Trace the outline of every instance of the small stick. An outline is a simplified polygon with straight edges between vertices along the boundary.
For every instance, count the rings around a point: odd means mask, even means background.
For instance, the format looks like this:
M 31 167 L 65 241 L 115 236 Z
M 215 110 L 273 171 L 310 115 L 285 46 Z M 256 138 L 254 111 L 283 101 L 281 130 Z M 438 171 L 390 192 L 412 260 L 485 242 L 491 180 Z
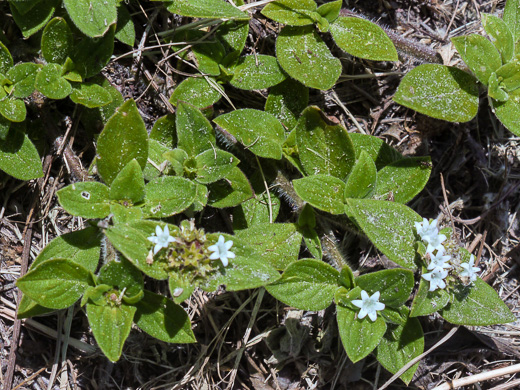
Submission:
M 515 373 L 520 372 L 520 364 L 516 364 L 510 366 L 494 370 L 488 371 L 478 374 L 462 378 L 447 382 L 441 385 L 434 388 L 433 390 L 450 390 L 464 386 L 470 385 L 478 382 L 485 381 L 496 378 L 502 376 Z
M 453 231 L 453 234 L 456 234 L 455 227 L 452 214 L 451 213 L 449 208 L 449 204 L 445 187 L 444 180 L 442 173 L 440 175 L 442 189 L 443 193 L 443 197 L 446 205 L 446 208 L 448 215 L 450 218 L 451 223 Z

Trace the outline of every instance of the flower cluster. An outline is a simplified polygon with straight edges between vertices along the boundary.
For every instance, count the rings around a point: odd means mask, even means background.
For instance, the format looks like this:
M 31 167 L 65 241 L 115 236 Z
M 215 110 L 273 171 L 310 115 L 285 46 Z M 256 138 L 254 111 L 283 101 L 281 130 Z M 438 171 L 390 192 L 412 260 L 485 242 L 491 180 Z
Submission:
M 422 277 L 430 283 L 429 291 L 434 291 L 437 289 L 443 289 L 447 286 L 445 280 L 448 275 L 450 270 L 455 269 L 452 263 L 452 256 L 446 253 L 445 246 L 442 244 L 448 239 L 445 235 L 440 233 L 437 224 L 437 218 L 430 222 L 424 218 L 422 222 L 416 222 L 415 226 L 417 233 L 421 238 L 423 242 L 427 245 L 426 252 L 430 259 L 427 269 L 431 272 L 422 275 Z M 475 258 L 471 255 L 469 262 L 460 264 L 462 270 L 458 275 L 468 278 L 470 283 L 474 282 L 480 269 L 474 266 Z

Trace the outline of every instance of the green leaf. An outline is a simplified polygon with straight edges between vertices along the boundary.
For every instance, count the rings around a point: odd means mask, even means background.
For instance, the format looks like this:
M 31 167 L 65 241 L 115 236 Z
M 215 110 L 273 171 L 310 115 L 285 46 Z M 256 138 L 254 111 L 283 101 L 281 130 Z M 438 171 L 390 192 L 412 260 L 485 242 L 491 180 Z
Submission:
M 270 158 L 280 160 L 282 157 L 282 150 L 281 146 L 284 140 L 284 129 L 278 120 L 272 115 L 263 111 L 251 109 L 239 109 L 217 117 L 214 122 L 233 136 L 248 149 L 259 157 Z
M 519 88 L 520 88 L 520 63 L 517 61 L 513 61 L 506 64 L 499 68 L 496 73 L 496 77 L 500 80 L 499 86 L 509 92 L 511 92 Z
M 153 337 L 166 342 L 173 343 L 192 343 L 197 342 L 191 328 L 191 323 L 187 314 L 182 307 L 162 296 L 146 290 L 144 298 L 135 304 L 137 311 L 135 318 L 135 322 L 138 327 Z
M 251 289 L 265 286 L 270 283 L 279 278 L 279 273 L 270 263 L 265 261 L 260 253 L 240 237 L 220 233 L 218 234 L 208 234 L 208 240 L 216 242 L 219 235 L 223 235 L 226 241 L 231 239 L 233 243 L 232 251 L 236 257 L 231 259 L 227 267 L 221 267 L 219 272 L 213 276 L 208 281 L 206 286 L 200 286 L 207 291 L 215 291 L 219 285 L 225 285 L 227 291 L 237 291 Z
M 189 298 L 196 288 L 193 284 L 183 278 L 177 273 L 170 273 L 170 276 L 168 280 L 168 284 L 169 290 L 174 302 L 178 304 L 183 302 Z
M 512 59 L 514 52 L 514 42 L 512 32 L 504 21 L 498 17 L 490 14 L 481 13 L 481 21 L 483 26 L 491 41 L 500 53 L 503 63 L 507 63 Z
M 142 210 L 146 218 L 162 218 L 174 215 L 183 211 L 191 205 L 195 199 L 196 193 L 196 187 L 191 181 L 181 177 L 163 176 L 149 182 L 145 187 L 146 193 L 145 204 Z
M 80 104 L 89 108 L 94 108 L 104 106 L 108 104 L 112 101 L 112 97 L 109 91 L 97 84 L 93 83 L 82 83 L 73 85 L 73 90 L 70 96 L 71 100 L 76 104 Z
M 19 3 L 16 7 L 13 7 L 13 2 L 10 2 L 11 13 L 17 25 L 26 39 L 44 27 L 51 18 L 55 11 L 57 5 L 60 3 L 59 0 L 46 0 L 37 3 L 31 7 L 31 11 L 23 14 L 18 10 Z
M 358 160 L 356 162 L 346 182 L 345 187 L 344 198 L 365 198 L 370 196 L 375 191 L 376 187 L 377 175 L 376 166 L 373 160 L 367 152 L 362 150 Z
M 314 23 L 314 19 L 309 16 L 310 12 L 316 11 L 317 6 L 314 0 L 280 0 L 269 3 L 261 12 L 263 15 L 277 22 L 284 24 L 295 26 L 304 26 Z
M 70 18 L 79 30 L 86 35 L 93 38 L 102 36 L 107 32 L 111 25 L 115 23 L 117 19 L 117 14 L 116 1 L 112 0 L 63 0 L 64 5 Z
M 332 126 L 328 125 L 324 120 L 322 116 L 322 112 L 315 106 L 310 106 L 304 111 L 295 128 L 299 157 L 307 175 L 328 174 L 344 180 L 353 167 L 355 160 L 355 153 L 352 142 L 347 132 L 343 127 L 338 125 Z
M 155 234 L 156 225 L 162 228 L 167 224 L 153 221 L 136 221 L 132 222 L 118 224 L 105 230 L 105 234 L 116 249 L 120 252 L 138 268 L 149 277 L 160 280 L 168 279 L 168 275 L 164 268 L 164 264 L 158 261 L 147 262 L 147 258 L 151 252 L 153 245 L 147 238 Z M 169 224 L 170 235 L 174 236 L 178 228 Z
M 113 200 L 127 200 L 135 204 L 144 200 L 145 196 L 145 185 L 142 170 L 137 160 L 133 159 L 121 170 L 112 183 L 110 189 L 109 198 Z
M 239 89 L 252 90 L 269 88 L 283 82 L 287 77 L 274 57 L 266 55 L 248 55 L 239 59 L 237 65 L 233 70 L 233 77 L 230 81 L 230 84 Z
M 65 19 L 59 17 L 55 17 L 47 24 L 43 32 L 41 42 L 41 49 L 44 59 L 49 63 L 63 64 L 71 52 L 73 44 L 73 35 Z
M 169 100 L 173 105 L 177 105 L 179 101 L 182 101 L 198 108 L 204 108 L 212 105 L 221 99 L 221 93 L 214 87 L 203 77 L 189 77 L 181 82 L 174 91 Z
M 510 131 L 516 135 L 520 137 L 520 88 L 514 91 L 509 93 L 509 99 L 505 102 L 500 102 L 491 98 L 491 103 L 495 114 L 502 124 Z
M 377 172 L 377 184 L 374 196 L 377 199 L 393 199 L 393 201 L 400 203 L 406 203 L 413 199 L 425 186 L 430 176 L 431 170 L 431 157 L 411 157 L 396 161 L 386 166 Z
M 417 268 L 414 261 L 415 257 L 414 242 L 415 244 L 414 226 L 414 222 L 420 222 L 422 218 L 411 209 L 404 205 L 388 201 L 383 201 L 364 199 L 347 199 L 347 203 L 350 211 L 361 228 L 376 247 L 391 260 L 403 267 L 414 270 Z
M 261 223 L 240 231 L 236 232 L 236 236 L 255 249 L 261 256 L 263 261 L 268 263 L 277 269 L 282 270 L 286 268 L 290 263 L 297 260 L 302 239 L 301 234 L 297 232 L 296 225 L 289 223 Z
M 387 144 L 381 139 L 377 137 L 369 135 L 357 133 L 348 133 L 354 146 L 354 150 L 356 151 L 356 159 L 359 159 L 363 151 L 369 154 L 372 159 L 375 163 L 377 170 L 379 170 L 385 166 L 403 158 L 403 156 L 395 149 Z
M 123 204 L 116 203 L 110 204 L 110 212 L 112 215 L 114 224 L 125 223 L 141 220 L 144 216 L 140 207 L 136 207 L 129 205 L 125 206 L 123 201 Z
M 104 88 L 110 95 L 112 99 L 110 103 L 104 106 L 91 109 L 87 108 L 83 109 L 81 119 L 87 131 L 91 134 L 100 132 L 111 116 L 115 113 L 116 109 L 124 103 L 124 100 L 120 92 L 114 87 L 103 77 L 97 78 L 96 83 Z
M 498 78 L 495 72 L 493 72 L 490 77 L 488 81 L 488 96 L 492 98 L 501 102 L 506 102 L 509 98 L 509 96 L 507 92 L 501 87 L 499 83 L 500 83 Z
M 473 34 L 469 35 L 452 38 L 452 42 L 464 61 L 479 80 L 481 82 L 485 85 L 487 85 L 492 72 L 495 72 L 502 64 L 501 56 L 493 44 L 486 38 L 477 34 Z
M 13 59 L 9 51 L 5 45 L 1 42 L 0 43 L 0 73 L 2 74 L 6 74 L 13 66 Z
M 429 291 L 429 283 L 422 278 L 421 277 L 418 290 L 413 300 L 410 315 L 412 317 L 424 316 L 435 313 L 443 308 L 448 304 L 450 297 L 447 291 L 443 289 L 438 289 L 434 291 Z M 423 266 L 423 273 L 427 272 Z
M 386 305 L 393 308 L 399 309 L 409 298 L 415 283 L 414 279 L 414 275 L 412 271 L 403 269 L 387 269 L 362 275 L 356 278 L 356 284 L 371 295 L 377 291 L 381 292 L 380 301 Z
M 177 144 L 177 140 L 175 118 L 175 114 L 168 114 L 164 116 L 159 118 L 158 118 L 154 124 L 152 129 L 150 133 L 150 150 L 151 148 L 152 140 L 156 140 L 165 146 L 174 148 Z
M 41 177 L 43 176 L 42 166 L 38 152 L 33 144 L 30 140 L 27 135 L 12 126 L 4 140 L 0 140 L 0 169 L 12 176 L 21 180 L 29 180 Z
M 8 79 L 13 82 L 13 89 L 11 95 L 16 98 L 25 98 L 29 96 L 34 92 L 35 88 L 35 83 L 36 77 L 39 71 L 43 66 L 39 64 L 31 63 L 21 63 L 9 69 L 6 75 Z
M 332 176 L 320 174 L 293 180 L 294 189 L 299 197 L 313 206 L 321 210 L 334 214 L 343 214 L 345 210 L 344 198 L 345 184 L 342 180 Z
M 249 31 L 249 25 L 248 21 L 243 21 L 229 20 L 221 24 L 218 28 L 215 34 L 215 38 L 223 45 L 227 53 L 228 53 L 221 63 L 225 66 L 228 66 L 234 63 L 238 57 L 239 57 L 245 46 Z
M 170 163 L 173 170 L 177 176 L 184 176 L 185 172 L 184 170 L 186 166 L 186 168 L 189 172 L 189 173 L 194 175 L 196 166 L 195 165 L 195 158 L 189 158 L 187 153 L 183 149 L 177 148 L 172 150 L 169 150 L 163 153 L 163 157 Z
M 507 24 L 513 36 L 513 39 L 516 43 L 520 38 L 520 0 L 507 0 L 505 6 L 503 16 L 503 21 Z
M 82 77 L 84 79 L 97 75 L 108 63 L 113 53 L 114 47 L 115 25 L 111 26 L 106 34 L 101 38 L 96 38 L 84 37 L 79 43 L 74 46 L 74 50 L 71 54 L 71 58 L 74 65 L 74 70 L 79 73 Z M 105 0 L 97 0 L 101 2 Z
M 478 108 L 478 87 L 474 78 L 465 72 L 457 68 L 434 64 L 423 64 L 411 70 L 402 80 L 393 100 L 404 106 L 435 118 L 455 122 L 466 122 L 470 120 L 476 115 Z
M 176 35 L 175 39 L 186 42 L 195 41 L 191 48 L 195 62 L 200 72 L 212 76 L 219 76 L 221 72 L 220 65 L 225 55 L 225 50 L 222 44 L 217 41 L 209 42 L 205 37 L 205 33 L 201 31 L 188 30 Z
M 209 193 L 208 202 L 212 207 L 219 208 L 233 207 L 245 201 L 253 196 L 252 188 L 247 178 L 241 170 L 236 166 L 225 178 L 209 185 L 208 186 Z
M 342 0 L 336 0 L 323 4 L 318 7 L 317 11 L 322 17 L 326 18 L 329 23 L 333 23 L 338 17 L 342 6 Z
M 55 100 L 63 99 L 70 95 L 73 89 L 69 81 L 62 76 L 63 70 L 63 66 L 53 63 L 51 63 L 44 66 L 37 75 L 35 81 L 35 86 L 42 94 L 51 99 L 57 99 Z
M 57 192 L 59 203 L 68 213 L 85 218 L 105 218 L 110 212 L 110 208 L 109 191 L 108 187 L 101 183 L 97 182 L 78 182 L 70 185 L 62 189 Z
M 0 105 L 0 115 L 12 122 L 23 122 L 26 117 L 26 109 L 24 101 L 11 97 L 6 95 L 2 87 L 0 87 Z
M 134 24 L 132 20 L 131 15 L 127 8 L 124 4 L 120 3 L 117 7 L 117 25 L 116 29 L 115 36 L 119 41 L 130 46 L 133 46 L 135 42 L 135 36 L 136 36 Z
M 187 211 L 187 213 L 189 212 L 193 212 L 193 213 L 202 211 L 206 206 L 208 201 L 209 192 L 206 186 L 198 183 L 194 183 L 196 184 L 196 194 L 195 199 L 193 203 Z
M 99 306 L 92 304 L 87 304 L 86 309 L 89 325 L 96 340 L 100 348 L 108 359 L 114 362 L 120 358 L 123 346 L 130 332 L 132 326 L 132 322 L 136 311 L 136 307 L 124 305 L 118 306 Z
M 208 184 L 214 182 L 223 178 L 227 175 L 237 166 L 240 161 L 233 154 L 219 149 L 208 150 L 198 155 L 195 159 L 196 160 L 197 174 L 196 181 L 202 184 Z
M 381 61 L 398 61 L 397 51 L 392 42 L 381 27 L 367 20 L 354 17 L 338 17 L 335 22 L 330 25 L 330 30 L 335 43 L 344 51 L 354 56 L 370 60 Z
M 301 83 L 289 78 L 269 90 L 269 94 L 265 104 L 265 111 L 275 116 L 282 124 L 286 130 L 290 130 L 295 126 L 302 111 L 307 107 L 309 99 L 309 90 Z
M 16 318 L 19 319 L 28 318 L 38 316 L 42 316 L 46 314 L 51 313 L 55 311 L 54 309 L 47 308 L 38 304 L 27 296 L 22 294 L 22 299 L 20 300 L 16 314 Z
M 495 290 L 490 286 L 479 278 L 467 287 L 462 284 L 456 285 L 450 299 L 450 303 L 440 311 L 441 316 L 449 322 L 455 324 L 478 326 L 492 325 L 512 322 L 516 320 L 510 310 L 500 298 Z
M 357 311 L 340 305 L 336 305 L 338 328 L 342 343 L 348 356 L 354 363 L 365 357 L 375 349 L 380 342 L 387 328 L 386 324 L 382 317 L 378 316 L 376 321 L 372 322 L 367 316 L 361 320 L 357 318 Z
M 375 352 L 377 360 L 389 371 L 393 374 L 397 373 L 404 365 L 421 354 L 424 348 L 424 335 L 418 318 L 408 318 L 404 325 L 389 325 L 386 333 L 379 344 Z M 419 365 L 419 361 L 399 377 L 406 385 L 410 382 Z
M 334 294 L 339 285 L 338 281 L 339 273 L 336 269 L 320 260 L 306 259 L 302 259 L 289 265 L 282 275 L 280 279 L 266 287 L 267 291 L 277 299 L 288 305 L 300 310 L 306 310 L 317 311 L 325 309 L 331 304 L 334 297 Z
M 96 160 L 98 171 L 100 175 L 106 183 L 110 185 L 119 172 L 131 161 L 135 158 L 141 167 L 144 168 L 146 164 L 148 155 L 148 134 L 143 120 L 133 99 L 130 99 L 124 103 L 108 121 L 103 131 L 99 136 L 97 144 L 97 150 L 98 156 Z
M 88 286 L 94 285 L 91 272 L 74 261 L 66 259 L 54 259 L 43 262 L 37 267 L 18 279 L 16 283 L 20 290 L 30 298 L 42 306 L 54 309 L 63 309 L 68 307 L 75 303 L 83 294 Z
M 168 11 L 172 12 L 172 13 L 184 16 L 200 18 L 217 19 L 227 19 L 248 20 L 249 18 L 248 14 L 241 11 L 224 0 L 192 0 L 188 1 L 182 0 L 172 0 L 170 4 L 167 7 Z
M 123 300 L 127 297 L 131 298 L 137 296 L 142 295 L 144 284 L 142 273 L 127 260 L 124 257 L 116 260 L 111 260 L 100 269 L 97 281 L 97 284 L 105 284 L 111 286 L 124 293 Z
M 334 57 L 313 26 L 299 27 L 286 26 L 280 33 L 276 41 L 276 48 L 277 58 L 280 65 L 290 76 L 308 87 L 324 90 L 330 89 L 338 79 L 342 70 L 342 66 L 340 60 Z
M 196 108 L 183 102 L 179 102 L 177 107 L 176 116 L 176 125 L 178 141 L 178 145 L 177 146 L 187 152 L 190 157 L 194 157 L 199 154 L 215 147 L 216 143 L 215 133 L 210 123 L 202 113 Z
M 61 258 L 65 258 L 80 265 L 91 272 L 95 272 L 98 266 L 100 255 L 101 238 L 97 227 L 90 226 L 82 230 L 64 234 L 53 239 L 39 254 L 31 265 L 31 270 L 46 261 Z

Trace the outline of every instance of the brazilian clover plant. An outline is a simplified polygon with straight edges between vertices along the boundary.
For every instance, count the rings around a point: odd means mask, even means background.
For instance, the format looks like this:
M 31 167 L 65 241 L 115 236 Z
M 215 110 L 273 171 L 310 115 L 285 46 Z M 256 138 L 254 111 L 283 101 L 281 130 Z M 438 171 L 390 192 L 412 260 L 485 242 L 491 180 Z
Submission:
M 382 28 L 364 19 L 340 16 L 341 0 L 319 5 L 312 1 L 283 0 L 270 2 L 261 13 L 284 26 L 276 39 L 276 55 L 242 55 L 249 30 L 249 6 L 238 0 L 233 4 L 220 0 L 167 1 L 164 5 L 170 13 L 198 19 L 160 37 L 177 52 L 180 63 L 191 62 L 193 71 L 169 96 L 176 112 L 157 119 L 149 134 L 134 99 L 124 100 L 119 92 L 98 74 L 111 58 L 115 38 L 132 46 L 134 40 L 133 27 L 123 1 L 41 1 L 9 1 L 14 19 L 25 37 L 40 31 L 41 62 L 15 64 L 6 45 L 0 45 L 0 113 L 2 117 L 0 168 L 20 180 L 42 176 L 38 152 L 23 128 L 26 116 L 35 117 L 34 109 L 47 110 L 45 103 L 69 98 L 73 104 L 84 106 L 81 124 L 93 134 L 98 126 L 103 130 L 95 135 L 96 153 L 85 181 L 74 181 L 57 192 L 59 204 L 68 214 L 88 220 L 87 228 L 57 237 L 44 248 L 17 284 L 24 294 L 17 313 L 20 318 L 50 313 L 80 303 L 99 347 L 110 360 L 117 361 L 133 325 L 152 336 L 170 343 L 196 343 L 191 322 L 181 304 L 198 288 L 211 293 L 223 286 L 230 292 L 264 287 L 275 298 L 296 309 L 318 311 L 334 305 L 340 338 L 348 356 L 354 363 L 372 354 L 388 371 L 395 373 L 424 350 L 424 335 L 418 317 L 436 313 L 452 324 L 487 325 L 511 322 L 515 318 L 493 289 L 479 278 L 474 256 L 461 247 L 451 231 L 423 218 L 406 205 L 424 188 L 431 174 L 430 157 L 405 157 L 375 136 L 348 133 L 344 126 L 331 122 L 319 107 L 308 105 L 309 88 L 324 90 L 332 88 L 343 71 L 341 61 L 334 56 L 322 36 L 329 32 L 338 47 L 351 55 L 377 61 L 397 61 L 397 50 Z M 492 45 L 500 56 L 499 64 L 473 66 L 470 53 L 464 60 L 485 86 L 501 121 L 499 105 L 515 102 L 515 51 L 495 31 L 510 32 L 519 1 L 508 0 L 503 21 L 487 15 L 486 30 L 495 40 L 494 45 L 485 38 L 461 38 L 453 41 L 463 56 L 462 45 Z M 366 274 L 331 251 L 329 234 L 333 227 L 364 236 L 396 266 Z M 404 78 L 394 100 L 405 105 L 403 94 L 410 93 L 416 98 L 421 88 L 408 82 L 416 74 L 432 76 L 449 96 L 471 96 L 469 108 L 448 111 L 462 115 L 474 105 L 476 80 L 463 70 L 435 65 L 420 65 Z M 264 110 L 245 108 L 213 112 L 212 108 L 226 92 L 227 85 L 244 90 L 269 89 Z M 212 209 L 226 209 L 232 216 L 228 227 L 205 231 L 198 217 Z M 161 295 L 145 287 L 146 278 L 167 284 L 168 295 Z M 44 103 L 36 106 L 23 103 L 36 91 L 42 94 Z M 418 363 L 400 376 L 409 384 Z M 470 115 L 443 119 L 461 121 Z M 487 67 L 479 78 L 480 66 Z

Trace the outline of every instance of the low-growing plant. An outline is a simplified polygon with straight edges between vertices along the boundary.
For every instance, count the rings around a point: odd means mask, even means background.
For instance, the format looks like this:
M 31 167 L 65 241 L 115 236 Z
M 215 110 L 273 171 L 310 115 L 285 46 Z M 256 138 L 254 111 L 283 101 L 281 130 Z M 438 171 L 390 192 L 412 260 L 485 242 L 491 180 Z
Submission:
M 95 138 L 96 148 L 87 181 L 74 182 L 57 192 L 59 204 L 70 215 L 87 219 L 89 227 L 54 238 L 40 253 L 17 285 L 24 293 L 18 309 L 18 318 L 47 314 L 80 302 L 99 347 L 111 361 L 118 361 L 133 324 L 152 336 L 170 343 L 196 343 L 189 317 L 181 305 L 198 288 L 212 293 L 222 286 L 228 291 L 264 288 L 279 301 L 301 310 L 318 311 L 334 305 L 339 334 L 348 357 L 355 363 L 372 353 L 388 371 L 395 373 L 423 352 L 424 336 L 418 317 L 437 313 L 452 324 L 487 325 L 511 322 L 515 318 L 491 287 L 479 278 L 474 256 L 462 247 L 455 232 L 435 220 L 427 221 L 406 205 L 425 187 L 433 168 L 429 157 L 405 157 L 376 136 L 349 133 L 309 102 L 309 88 L 326 90 L 334 86 L 343 70 L 341 61 L 333 55 L 322 34 L 330 33 L 338 48 L 356 57 L 378 61 L 397 61 L 397 50 L 382 28 L 365 19 L 340 15 L 342 0 L 317 5 L 313 0 L 282 0 L 270 2 L 262 11 L 263 16 L 284 25 L 276 41 L 276 57 L 263 54 L 242 56 L 249 29 L 249 4 L 216 0 L 170 0 L 164 4 L 169 12 L 198 20 L 161 35 L 182 63 L 193 60 L 197 71 L 179 83 L 170 98 L 176 112 L 157 119 L 149 134 L 134 99 L 127 100 L 98 73 L 108 63 L 114 49 L 114 38 L 133 46 L 135 34 L 124 3 L 117 1 L 36 1 L 10 1 L 14 19 L 26 37 L 41 30 L 41 61 L 15 64 L 7 47 L 0 43 L 0 169 L 23 181 L 43 176 L 39 154 L 22 127 L 27 114 L 24 100 L 38 90 L 46 101 L 66 99 L 84 107 L 82 123 L 92 134 L 100 122 L 103 129 Z M 518 75 L 514 27 L 519 0 L 508 0 L 504 20 L 484 15 L 484 25 L 495 44 L 478 35 L 453 39 L 454 43 L 471 70 L 488 89 L 489 98 L 499 119 L 514 132 Z M 449 121 L 469 121 L 476 113 L 478 94 L 476 78 L 460 69 L 424 63 L 405 76 L 394 99 L 401 104 Z M 367 273 L 338 254 L 329 234 L 334 227 L 367 238 L 391 263 L 391 268 Z M 211 108 L 225 93 L 226 85 L 245 90 L 269 89 L 264 109 L 240 108 L 215 115 Z M 206 233 L 197 217 L 210 208 L 230 210 L 230 225 Z M 145 287 L 146 278 L 167 282 L 169 298 Z M 400 376 L 408 384 L 418 366 L 418 362 Z M 481 64 L 477 51 L 489 53 Z M 287 212 L 280 213 L 285 201 Z

